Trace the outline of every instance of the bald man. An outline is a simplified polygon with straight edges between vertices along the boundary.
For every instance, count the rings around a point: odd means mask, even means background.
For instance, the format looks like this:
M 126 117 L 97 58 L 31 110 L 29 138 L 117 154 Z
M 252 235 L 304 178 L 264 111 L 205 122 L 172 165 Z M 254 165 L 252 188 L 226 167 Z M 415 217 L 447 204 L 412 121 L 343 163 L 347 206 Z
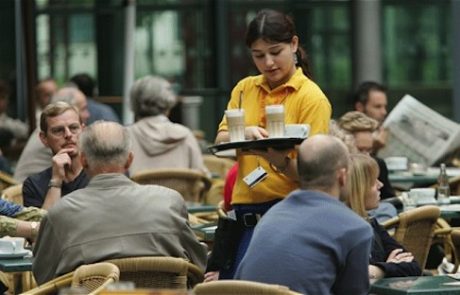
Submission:
M 316 135 L 303 142 L 300 146 L 298 157 L 298 170 L 300 185 L 300 190 L 295 191 L 268 211 L 257 225 L 247 251 L 236 273 L 235 278 L 245 280 L 284 285 L 295 291 L 305 294 L 346 294 L 363 295 L 368 293 L 369 284 L 368 269 L 370 251 L 372 239 L 372 230 L 370 226 L 341 202 L 347 194 L 347 179 L 349 156 L 345 145 L 337 139 L 328 135 Z

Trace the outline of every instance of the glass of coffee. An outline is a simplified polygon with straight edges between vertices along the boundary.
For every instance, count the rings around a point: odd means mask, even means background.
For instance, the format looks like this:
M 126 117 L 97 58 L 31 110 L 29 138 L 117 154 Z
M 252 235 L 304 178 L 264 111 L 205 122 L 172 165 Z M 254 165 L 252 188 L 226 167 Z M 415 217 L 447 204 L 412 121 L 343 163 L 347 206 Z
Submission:
M 267 124 L 267 129 L 270 138 L 284 137 L 285 135 L 284 109 L 284 105 L 270 105 L 265 107 Z
M 245 139 L 245 128 L 244 113 L 244 109 L 230 109 L 225 111 L 225 115 L 227 120 L 228 128 L 230 139 L 231 142 L 240 141 L 244 141 Z

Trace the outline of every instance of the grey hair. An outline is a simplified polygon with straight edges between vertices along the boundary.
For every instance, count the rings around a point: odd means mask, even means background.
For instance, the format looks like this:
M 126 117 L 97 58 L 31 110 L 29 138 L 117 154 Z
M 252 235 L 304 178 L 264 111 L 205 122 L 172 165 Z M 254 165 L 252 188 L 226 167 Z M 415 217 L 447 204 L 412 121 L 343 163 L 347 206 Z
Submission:
M 77 102 L 76 101 L 77 96 L 80 92 L 77 87 L 73 84 L 69 83 L 64 86 L 64 87 L 60 89 L 52 96 L 51 101 L 52 103 L 60 101 L 65 102 L 73 106 L 76 106 Z
M 118 123 L 106 121 L 96 121 L 84 129 L 80 136 L 78 145 L 82 153 L 84 153 L 87 159 L 89 167 L 107 167 L 111 166 L 122 167 L 125 165 L 131 150 L 131 140 L 127 129 Z
M 154 76 L 146 76 L 134 82 L 130 92 L 131 102 L 131 106 L 136 118 L 141 118 L 150 116 L 154 116 L 167 113 L 176 103 L 176 97 L 171 87 L 171 84 L 166 80 L 160 77 Z

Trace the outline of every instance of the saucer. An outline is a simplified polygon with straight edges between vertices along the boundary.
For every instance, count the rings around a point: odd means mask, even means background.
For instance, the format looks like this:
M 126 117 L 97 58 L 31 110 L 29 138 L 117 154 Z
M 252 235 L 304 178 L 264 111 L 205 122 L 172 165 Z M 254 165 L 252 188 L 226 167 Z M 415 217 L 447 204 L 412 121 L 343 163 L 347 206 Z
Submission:
M 8 259 L 19 258 L 23 258 L 23 257 L 31 254 L 31 252 L 30 250 L 22 249 L 23 250 L 12 253 L 0 253 L 0 259 Z

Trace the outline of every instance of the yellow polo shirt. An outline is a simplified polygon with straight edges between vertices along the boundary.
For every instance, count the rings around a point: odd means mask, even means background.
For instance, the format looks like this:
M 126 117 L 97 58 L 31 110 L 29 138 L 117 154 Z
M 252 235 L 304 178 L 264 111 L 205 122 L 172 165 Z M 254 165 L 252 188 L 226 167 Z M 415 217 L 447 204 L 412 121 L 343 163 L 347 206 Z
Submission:
M 263 75 L 248 77 L 240 81 L 233 89 L 227 109 L 237 109 L 241 98 L 241 106 L 245 111 L 245 126 L 259 126 L 265 128 L 266 123 L 265 114 L 265 105 L 283 104 L 285 111 L 285 124 L 310 124 L 310 136 L 319 133 L 327 133 L 332 110 L 330 103 L 320 88 L 303 74 L 299 67 L 288 82 L 274 89 L 270 89 Z M 274 199 L 286 197 L 290 192 L 298 188 L 298 183 L 272 169 L 268 161 L 261 157 L 255 156 L 237 156 L 239 165 L 238 174 L 232 196 L 232 204 L 253 204 L 266 202 Z M 267 178 L 251 188 L 242 180 L 247 175 L 260 165 L 268 174 Z M 227 131 L 227 123 L 224 115 L 217 131 Z

